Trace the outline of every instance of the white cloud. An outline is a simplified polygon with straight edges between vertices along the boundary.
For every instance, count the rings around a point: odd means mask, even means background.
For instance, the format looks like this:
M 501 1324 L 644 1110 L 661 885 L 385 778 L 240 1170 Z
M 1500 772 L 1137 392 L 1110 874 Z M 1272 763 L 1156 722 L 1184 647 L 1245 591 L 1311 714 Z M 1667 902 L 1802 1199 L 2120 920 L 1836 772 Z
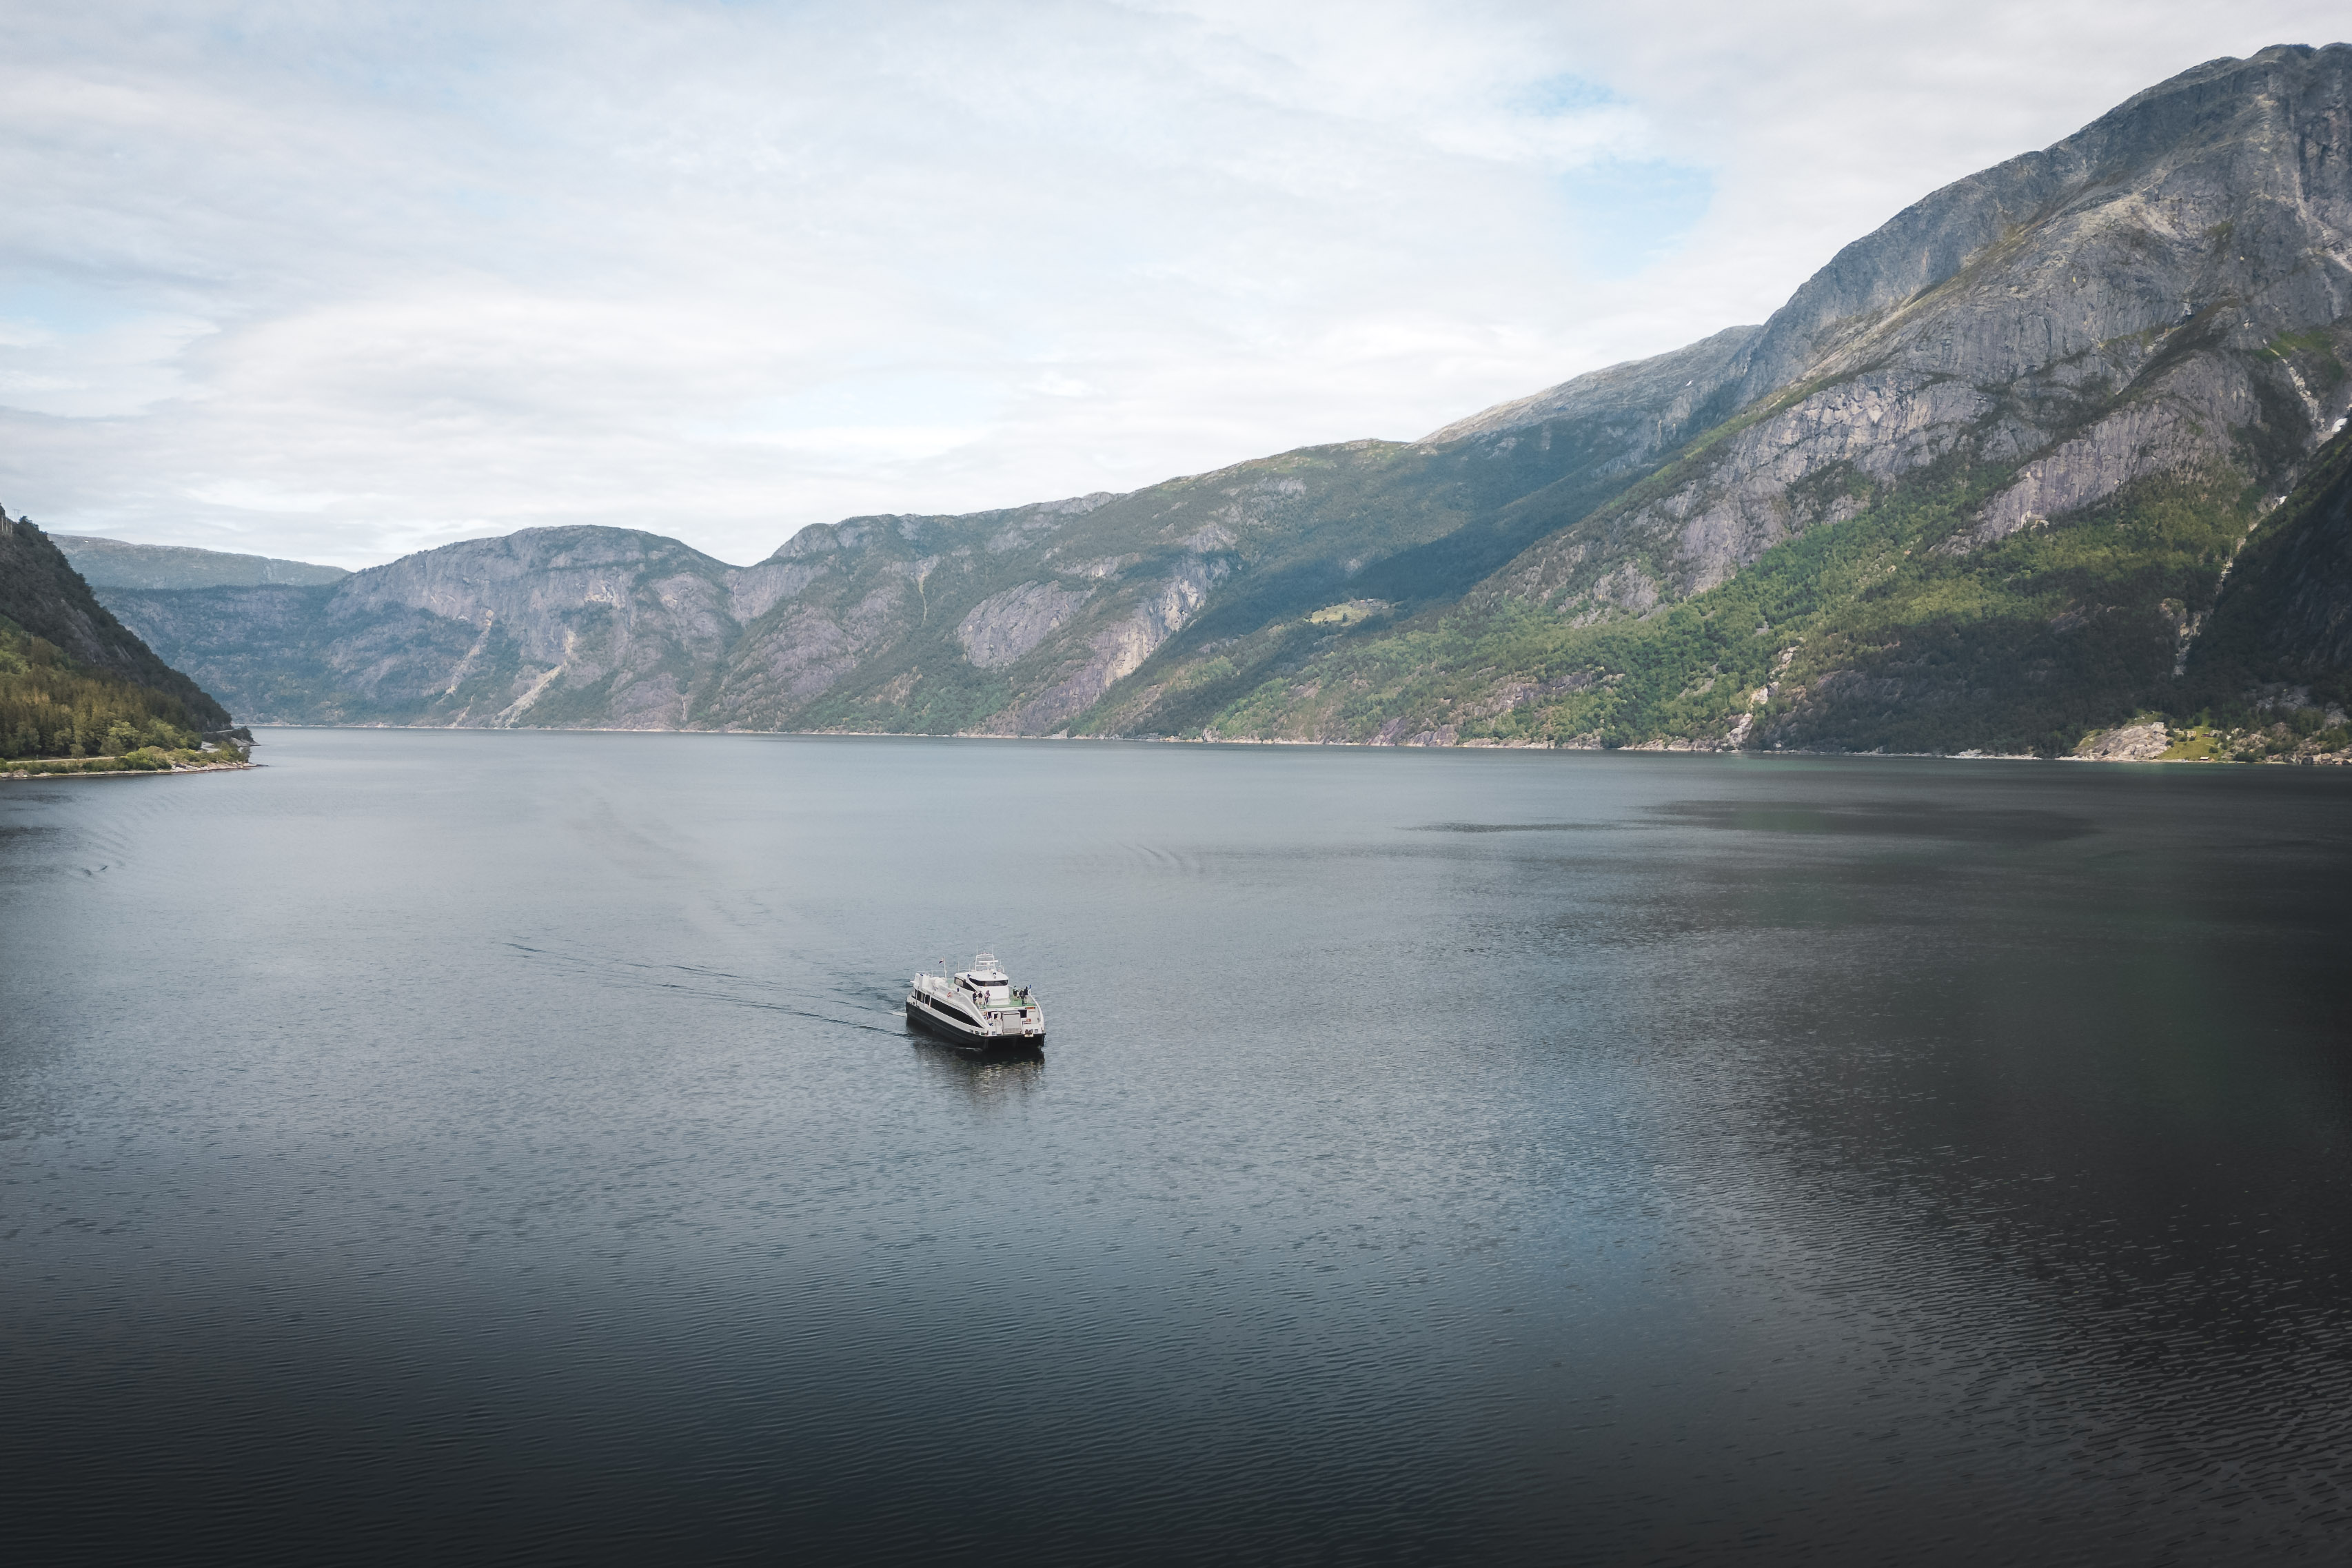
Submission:
M 80 6 L 21 0 L 0 15 L 0 170 L 13 200 L 0 244 L 0 500 L 59 528 L 361 564 L 442 540 L 564 520 L 655 528 L 737 561 L 763 555 L 800 525 L 862 512 L 965 510 L 1155 480 L 1312 441 L 1417 434 L 1486 403 L 1765 314 L 1835 249 L 1937 184 L 2065 134 L 2136 89 L 2205 58 L 2280 41 L 2331 42 L 2333 13 L 2316 5 L 1740 5 L 1708 0 L 1668 9 L 1484 3 L 702 5 Z

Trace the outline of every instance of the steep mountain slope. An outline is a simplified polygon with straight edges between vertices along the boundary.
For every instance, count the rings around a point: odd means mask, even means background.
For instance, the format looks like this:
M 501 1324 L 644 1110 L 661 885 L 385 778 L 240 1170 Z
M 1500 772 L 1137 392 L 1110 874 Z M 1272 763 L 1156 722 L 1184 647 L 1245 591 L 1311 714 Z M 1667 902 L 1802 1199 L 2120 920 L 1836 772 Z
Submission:
M 859 729 L 1047 734 L 1067 727 L 1180 634 L 1195 643 L 1286 629 L 1341 595 L 1377 604 L 1381 616 L 1448 602 L 1537 538 L 1634 481 L 1723 410 L 1713 390 L 1747 328 L 1643 366 L 1620 367 L 1555 388 L 1538 429 L 1501 417 L 1458 438 L 1311 448 L 1146 488 L 954 517 L 873 517 L 805 528 L 764 562 L 739 570 L 655 535 L 604 528 L 540 529 L 424 552 L 326 586 L 102 591 L 115 611 L 261 722 Z M 1170 693 L 1148 690 L 1129 705 L 1170 706 Z
M 2295 360 L 2328 350 L 2298 336 L 2333 326 L 2352 298 L 2352 129 L 2346 124 L 2352 48 L 2271 49 L 2252 60 L 2212 62 L 2138 96 L 2066 141 L 1941 190 L 1839 254 L 1755 338 L 1736 395 L 1759 413 L 1608 522 L 1639 549 L 1609 551 L 1591 529 L 1575 530 L 1517 563 L 1505 591 L 1549 601 L 1646 608 L 1654 592 L 1685 594 L 1711 587 L 1792 532 L 1858 510 L 1858 490 L 1806 484 L 1835 467 L 1879 488 L 1946 456 L 2007 472 L 1947 549 L 1960 553 L 2105 499 L 2139 477 L 2223 461 L 2276 480 L 2346 412 L 2352 386 L 2312 387 Z
M 273 584 L 305 585 L 331 584 L 351 574 L 343 568 L 189 548 L 142 545 L 95 536 L 53 533 L 48 536 L 88 583 L 95 587 L 174 589 Z
M 28 520 L 10 520 L 0 511 L 0 616 L 20 632 L 51 645 L 82 674 L 101 685 L 114 683 L 133 690 L 106 699 L 147 718 L 161 717 L 181 730 L 197 731 L 227 726 L 229 713 L 184 674 L 165 664 L 95 598 L 89 588 L 44 533 Z
M 2352 431 L 2331 439 L 2295 493 L 2263 521 L 2231 566 L 2230 583 L 2197 643 L 2179 709 L 2228 707 L 2255 692 L 2273 696 L 2299 688 L 2296 706 L 2319 704 L 2352 708 Z
M 2334 45 L 2209 63 L 2135 98 L 2071 139 L 1937 192 L 1836 257 L 1739 350 L 1727 395 L 1742 405 L 1656 474 L 1524 552 L 1446 617 L 1381 635 L 1341 638 L 1218 716 L 1232 735 L 1901 748 L 2064 747 L 2080 729 L 2175 699 L 2233 551 L 2352 407 L 2342 362 L 2352 290 L 2352 48 Z
M 256 721 L 499 726 L 517 723 L 676 728 L 693 690 L 725 652 L 736 627 L 729 612 L 730 568 L 673 540 L 622 529 L 565 527 L 450 546 L 348 576 L 333 586 L 106 591 L 117 611 L 213 684 Z

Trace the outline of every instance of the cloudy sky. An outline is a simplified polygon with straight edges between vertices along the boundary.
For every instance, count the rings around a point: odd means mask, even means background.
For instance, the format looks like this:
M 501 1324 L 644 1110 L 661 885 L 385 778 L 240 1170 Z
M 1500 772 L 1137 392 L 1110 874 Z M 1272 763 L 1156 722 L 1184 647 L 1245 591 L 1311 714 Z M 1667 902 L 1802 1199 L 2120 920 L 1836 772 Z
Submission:
M 349 5 L 9 1 L 0 7 L 0 505 L 55 529 L 362 565 L 450 540 L 564 521 L 649 528 L 738 563 L 761 558 L 803 525 L 869 511 L 957 512 L 1140 484 L 1303 444 L 1370 435 L 1408 439 L 1486 404 L 1765 315 L 1837 248 L 1938 184 L 2068 133 L 2134 91 L 2209 57 L 2352 34 L 2337 6 L 2295 3 L 1604 4 L 1096 0 Z

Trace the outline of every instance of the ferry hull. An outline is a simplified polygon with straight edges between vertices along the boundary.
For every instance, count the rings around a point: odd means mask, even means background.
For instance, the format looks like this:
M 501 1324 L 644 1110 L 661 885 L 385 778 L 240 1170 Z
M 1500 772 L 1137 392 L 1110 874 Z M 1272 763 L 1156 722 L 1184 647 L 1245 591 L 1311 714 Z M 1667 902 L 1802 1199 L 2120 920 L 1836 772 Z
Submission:
M 1045 1045 L 1045 1034 L 989 1034 L 919 1006 L 910 1000 L 905 1008 L 908 1022 L 937 1037 L 968 1048 L 1013 1051 L 1040 1049 Z

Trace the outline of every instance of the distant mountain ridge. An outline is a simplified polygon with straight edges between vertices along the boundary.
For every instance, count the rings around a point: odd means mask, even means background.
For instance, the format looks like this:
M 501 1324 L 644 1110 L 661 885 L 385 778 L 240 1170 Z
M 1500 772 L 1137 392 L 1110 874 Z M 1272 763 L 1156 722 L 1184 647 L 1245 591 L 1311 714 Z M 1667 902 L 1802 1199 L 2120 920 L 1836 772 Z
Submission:
M 1364 441 L 1292 452 L 1139 490 L 956 517 L 870 517 L 806 529 L 757 566 L 735 569 L 657 535 L 561 528 L 446 547 L 324 585 L 103 590 L 122 618 L 256 718 L 366 723 L 1169 735 L 1331 741 L 2062 751 L 2084 730 L 2143 713 L 2230 706 L 2289 669 L 2324 695 L 2344 678 L 2343 575 L 2315 494 L 2352 402 L 2352 47 L 2333 44 L 2208 62 L 2137 95 L 2071 137 L 1938 190 L 1840 252 L 1768 320 L 1496 406 L 1410 443 Z M 2249 642 L 2242 623 L 2256 585 L 2288 621 Z M 2309 543 L 2289 551 L 2272 542 L 2291 523 Z
M 323 586 L 102 591 L 116 611 L 224 693 L 240 716 L 256 722 L 858 729 L 1043 735 L 1068 727 L 1177 635 L 1297 620 L 1348 591 L 1407 608 L 1450 601 L 1552 524 L 1501 512 L 1534 489 L 1606 495 L 1660 458 L 1662 411 L 1641 404 L 1650 388 L 1561 423 L 1556 439 L 1504 455 L 1369 441 L 1291 453 L 1115 497 L 1107 493 L 957 517 L 868 517 L 805 528 L 763 562 L 740 569 L 651 533 L 589 527 L 542 528 L 422 552 Z
M 47 536 L 92 587 L 161 589 L 179 589 L 271 584 L 311 585 L 331 583 L 351 574 L 343 568 L 191 548 L 138 544 L 96 536 L 53 533 Z

